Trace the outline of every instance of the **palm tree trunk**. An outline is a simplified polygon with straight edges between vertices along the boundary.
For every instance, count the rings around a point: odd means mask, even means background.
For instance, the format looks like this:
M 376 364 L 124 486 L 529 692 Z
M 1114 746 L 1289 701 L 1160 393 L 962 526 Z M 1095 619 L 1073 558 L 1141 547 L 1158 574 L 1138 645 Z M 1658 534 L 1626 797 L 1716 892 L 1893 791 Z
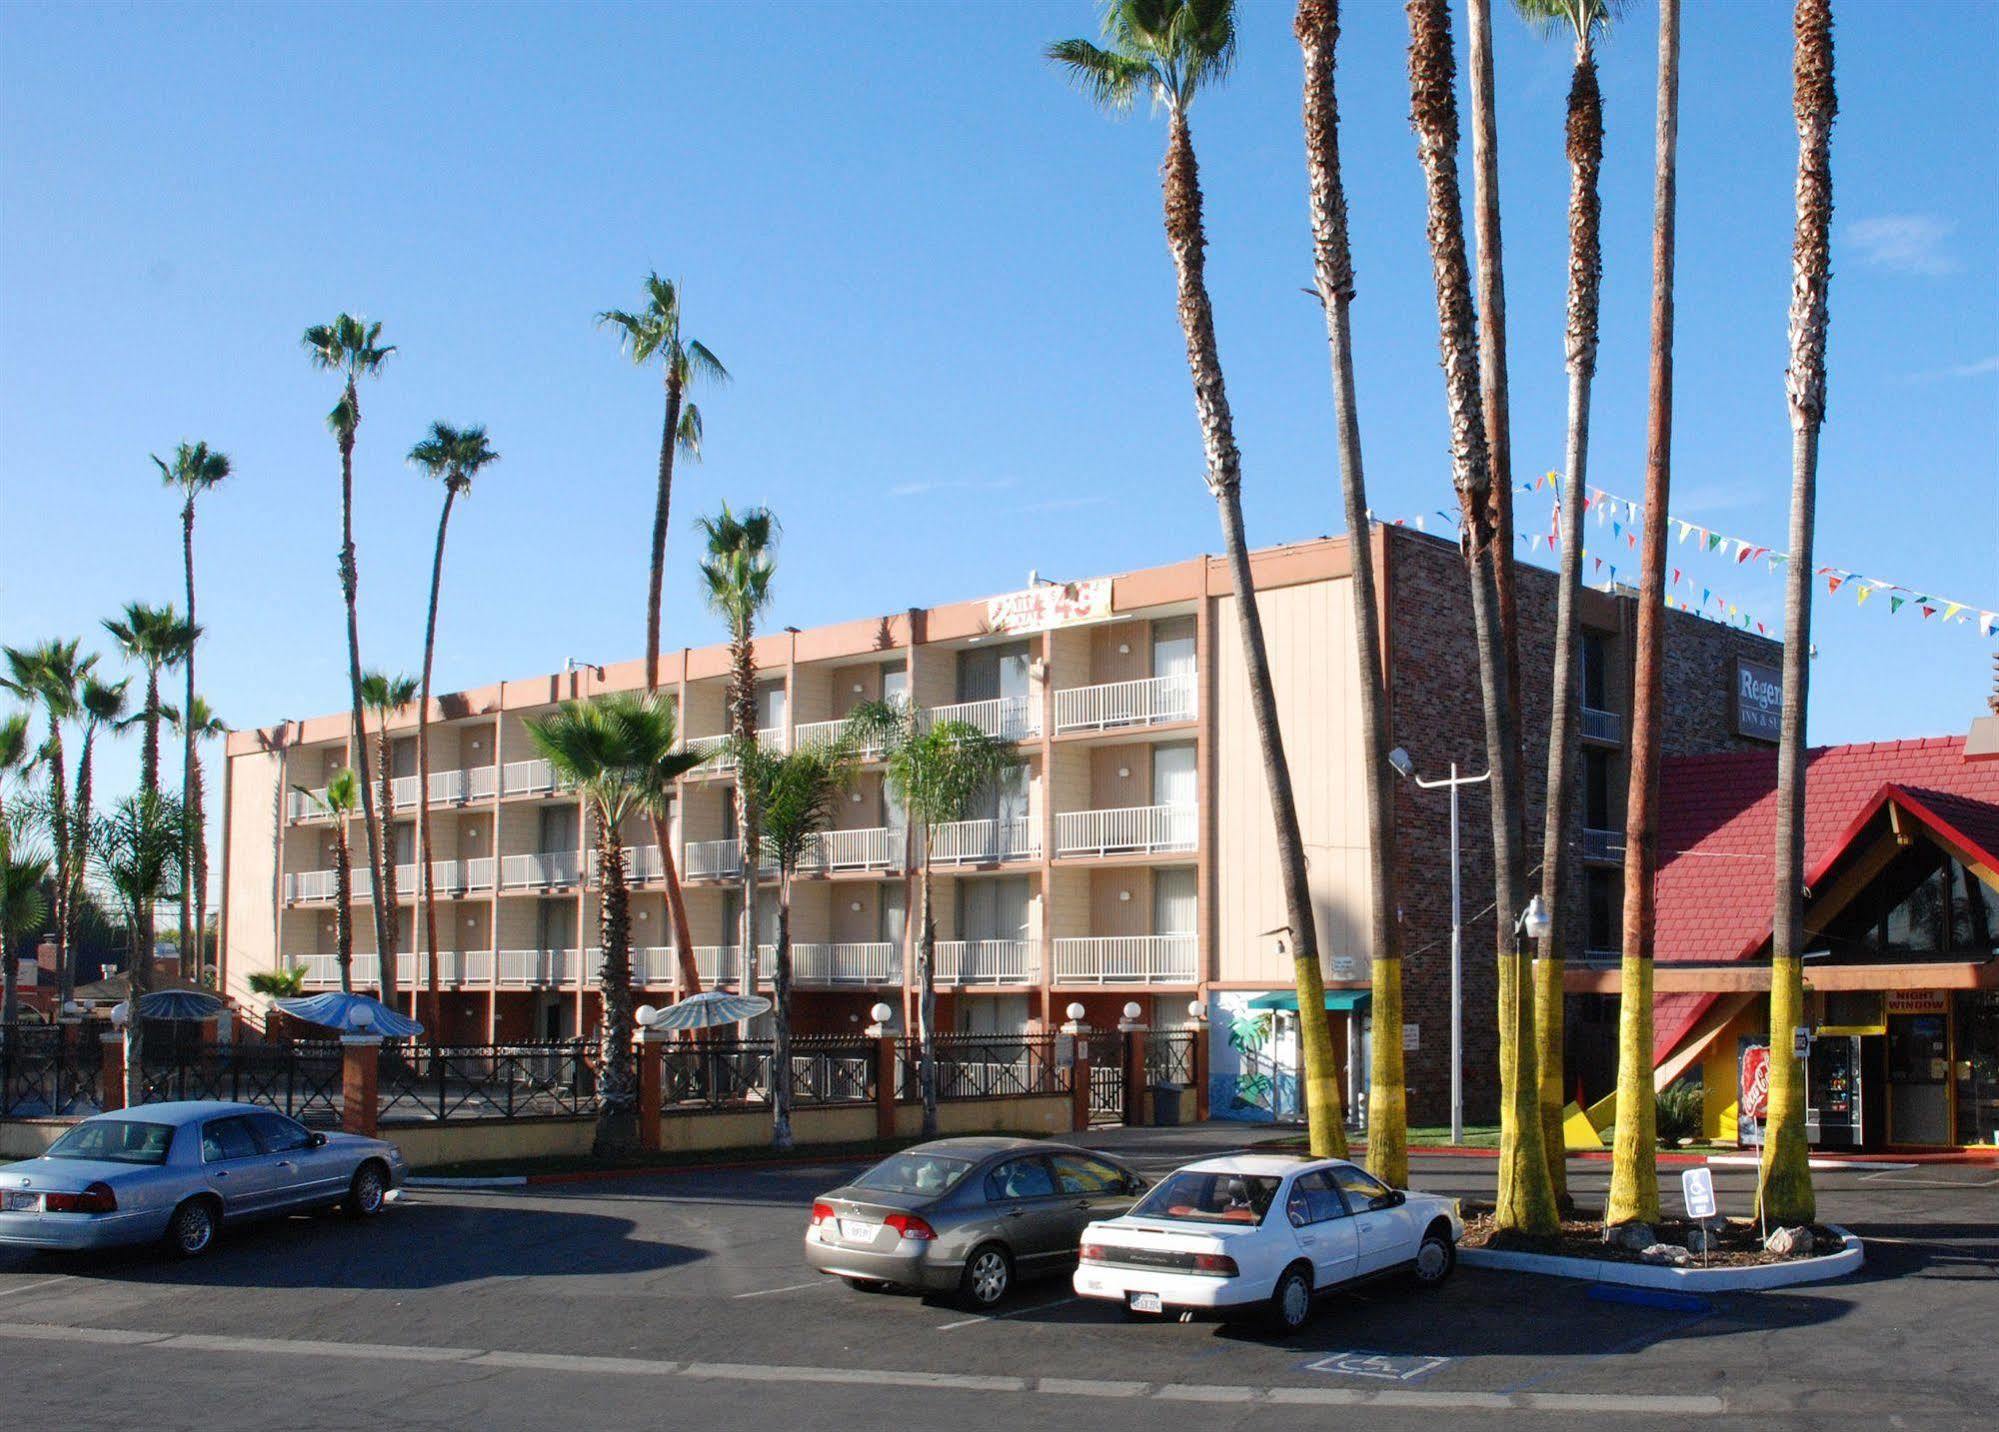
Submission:
M 392 1006 L 396 1005 L 399 970 L 397 961 L 399 938 L 399 899 L 393 829 L 393 781 L 391 769 L 391 743 L 387 728 L 388 714 L 385 710 L 380 717 L 382 725 L 377 737 L 377 755 L 379 766 L 380 865 L 374 886 L 388 913 L 386 925 L 387 944 L 378 945 L 382 1000 Z
M 925 1140 L 936 1136 L 938 1123 L 937 1106 L 938 1099 L 935 1042 L 936 1001 L 935 958 L 936 936 L 929 855 L 930 833 L 926 825 L 924 832 L 919 885 L 918 1001 L 919 1089 L 922 1106 L 921 1134 Z
M 1470 273 L 1466 255 L 1456 155 L 1458 132 L 1449 13 L 1445 0 L 1409 0 L 1412 114 L 1424 176 L 1452 447 L 1453 477 L 1461 507 L 1491 786 L 1502 1135 L 1496 1222 L 1503 1228 L 1545 1235 L 1559 1225 L 1536 1108 L 1532 1037 L 1532 993 L 1519 947 L 1517 921 L 1523 894 L 1521 831 L 1523 806 L 1518 735 L 1514 723 L 1498 588 L 1500 571 L 1511 555 L 1498 547 L 1489 489 L 1491 474 L 1478 366 Z
M 1571 168 L 1569 277 L 1566 352 L 1568 376 L 1568 421 L 1561 507 L 1561 541 L 1543 841 L 1542 896 L 1554 919 L 1550 934 L 1541 942 L 1536 970 L 1535 1026 L 1541 1123 L 1552 1188 L 1559 1203 L 1567 1199 L 1564 1121 L 1564 1001 L 1565 937 L 1573 874 L 1570 827 L 1580 749 L 1580 603 L 1582 540 L 1592 381 L 1595 371 L 1601 266 L 1598 179 L 1602 157 L 1602 108 L 1593 56 L 1587 42 L 1579 42 L 1568 105 L 1567 146 Z
M 1787 387 L 1793 442 L 1790 562 L 1787 573 L 1782 721 L 1779 747 L 1777 843 L 1770 1016 L 1770 1108 L 1762 1164 L 1763 1212 L 1780 1224 L 1810 1223 L 1817 1216 L 1806 1145 L 1804 1070 L 1785 1047 L 1792 1030 L 1805 1024 L 1801 958 L 1803 932 L 1805 756 L 1817 454 L 1825 403 L 1825 350 L 1828 319 L 1829 229 L 1832 207 L 1829 147 L 1836 106 L 1831 0 L 1798 0 L 1795 12 L 1794 104 L 1799 138 L 1793 290 L 1789 316 L 1790 356 Z
M 1626 820 L 1618 1084 L 1611 1181 L 1605 1223 L 1656 1222 L 1660 1215 L 1657 1168 L 1653 1030 L 1653 954 L 1664 625 L 1664 571 L 1670 475 L 1680 0 L 1662 0 L 1660 15 L 1647 473 L 1634 657 L 1634 689 Z
M 793 1146 L 791 1119 L 793 1097 L 791 1059 L 791 986 L 792 972 L 790 938 L 791 899 L 791 873 L 783 870 L 779 883 L 778 923 L 773 972 L 773 1033 L 771 1085 L 773 1120 L 773 1147 L 787 1149 Z
M 1344 1155 L 1345 1143 L 1341 1098 L 1324 1001 L 1315 919 L 1309 898 L 1302 842 L 1249 560 L 1240 501 L 1240 462 L 1216 341 L 1204 270 L 1205 239 L 1197 162 L 1185 113 L 1176 106 L 1169 118 L 1169 141 L 1163 168 L 1164 221 L 1177 279 L 1177 304 L 1204 442 L 1207 482 L 1217 502 L 1234 586 L 1234 598 L 1264 770 L 1275 821 L 1275 838 L 1298 988 L 1302 1077 L 1311 1149 L 1318 1156 Z
M 187 831 L 193 847 L 192 872 L 194 916 L 192 924 L 192 934 L 200 968 L 206 970 L 208 966 L 208 950 L 205 937 L 206 921 L 206 887 L 208 875 L 208 859 L 205 829 L 205 775 L 197 747 L 191 766 L 191 784 L 188 797 L 191 813 Z
M 428 740 L 431 683 L 438 604 L 448 523 L 457 490 L 448 479 L 435 544 L 420 680 L 418 733 L 417 738 L 418 780 L 417 830 L 419 849 L 419 887 L 423 903 L 430 1018 L 427 1023 L 431 1053 L 435 1060 L 440 1038 L 441 1000 L 429 795 L 430 766 Z
M 658 465 L 656 502 L 651 541 L 651 561 L 648 595 L 646 651 L 646 688 L 649 694 L 657 689 L 660 639 L 663 572 L 669 525 L 672 476 L 676 436 L 683 397 L 680 381 L 669 363 L 666 381 L 666 409 Z
M 1377 1029 L 1399 1030 L 1402 1023 L 1401 937 L 1395 893 L 1394 793 L 1386 783 L 1390 747 L 1372 541 L 1356 403 L 1350 306 L 1355 290 L 1339 151 L 1335 71 L 1339 26 L 1338 0 L 1300 0 L 1294 27 L 1304 55 L 1304 122 L 1314 244 L 1315 279 L 1327 322 L 1342 492 L 1351 560 L 1366 805 L 1368 809 L 1372 1004 Z M 1371 1042 L 1367 1167 L 1391 1186 L 1408 1186 L 1406 1098 L 1403 1050 L 1399 1038 L 1377 1038 Z
M 147 681 L 142 736 L 142 791 L 154 793 L 158 790 L 159 734 L 161 711 L 159 684 L 159 666 L 150 663 L 147 668 Z
M 751 783 L 743 777 L 740 759 L 734 791 L 742 869 L 742 920 L 740 934 L 743 948 L 744 996 L 755 996 L 758 990 L 760 954 L 757 937 L 757 901 L 760 860 L 760 825 Z M 731 733 L 739 751 L 747 752 L 756 739 L 755 671 L 751 630 L 746 625 L 732 636 L 732 672 L 729 706 Z M 742 1031 L 747 1036 L 747 1020 Z
M 182 518 L 185 588 L 190 638 L 184 662 L 183 750 L 183 787 L 179 940 L 183 977 L 199 981 L 202 963 L 193 928 L 194 807 L 188 798 L 195 778 L 196 725 L 195 720 L 195 658 L 198 640 L 193 560 L 194 502 L 191 491 L 183 507 Z
M 673 930 L 676 960 L 682 997 L 701 992 L 702 982 L 695 956 L 683 892 L 672 847 L 670 821 L 656 814 L 652 821 L 656 844 L 660 850 L 666 903 Z
M 335 925 L 336 959 L 342 993 L 353 993 L 352 966 L 351 861 L 347 831 L 347 817 L 345 812 L 336 812 L 335 853 Z
M 371 871 L 380 868 L 380 853 L 369 776 L 358 633 L 357 601 L 358 573 L 352 530 L 354 431 L 360 419 L 357 388 L 351 376 L 346 383 L 344 400 L 349 419 L 339 435 L 342 493 L 342 538 L 340 573 L 346 620 L 350 690 L 350 739 L 361 802 L 367 853 Z M 392 945 L 387 915 L 393 907 L 385 903 L 380 881 L 373 881 L 371 901 L 378 954 Z M 385 982 L 382 987 L 386 1001 L 392 987 Z
M 599 1155 L 626 1153 L 638 1146 L 638 1124 L 632 1058 L 633 1003 L 629 946 L 630 918 L 623 848 L 614 822 L 600 805 L 595 810 L 600 888 L 600 946 L 603 958 L 599 978 L 601 1016 L 599 1032 L 598 1121 L 593 1152 Z
M 138 1011 L 142 997 L 151 990 L 152 954 L 154 934 L 151 901 L 147 898 L 131 912 L 133 935 L 129 960 L 127 1014 L 124 1033 L 125 1089 L 125 1108 L 139 1108 L 144 1102 L 144 1019 Z
M 64 757 L 59 724 L 52 712 L 48 739 L 52 836 L 55 847 L 56 879 L 52 912 L 57 943 L 58 988 L 57 1011 L 61 1012 L 70 1002 L 75 983 L 71 957 L 68 917 L 69 893 L 74 858 L 71 846 L 71 825 L 67 780 L 63 767 Z

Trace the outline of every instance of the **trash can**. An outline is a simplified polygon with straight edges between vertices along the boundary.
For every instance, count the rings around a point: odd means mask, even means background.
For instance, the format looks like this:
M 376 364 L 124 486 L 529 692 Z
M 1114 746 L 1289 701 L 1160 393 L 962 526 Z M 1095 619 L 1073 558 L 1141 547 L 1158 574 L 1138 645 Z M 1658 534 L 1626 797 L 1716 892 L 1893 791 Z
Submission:
M 1151 1087 L 1153 1118 L 1152 1122 L 1157 1126 L 1177 1126 L 1183 1123 L 1183 1099 L 1189 1086 L 1171 1083 L 1159 1083 Z

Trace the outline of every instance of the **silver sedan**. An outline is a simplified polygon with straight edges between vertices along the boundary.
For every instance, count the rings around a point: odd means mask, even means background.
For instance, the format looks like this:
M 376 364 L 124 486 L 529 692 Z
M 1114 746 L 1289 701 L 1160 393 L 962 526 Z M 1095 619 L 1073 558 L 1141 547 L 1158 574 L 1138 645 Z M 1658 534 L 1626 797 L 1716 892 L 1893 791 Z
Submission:
M 160 1241 L 178 1256 L 193 1258 L 207 1251 L 223 1223 L 338 1205 L 357 1218 L 375 1215 L 409 1171 L 398 1149 L 386 1141 L 348 1134 L 315 1132 L 270 1109 L 238 1103 L 204 1101 L 155 1104 L 93 1116 L 68 1129 L 43 1156 L 0 1168 L 0 1244 L 51 1250 L 83 1250 Z
M 900 1152 L 816 1200 L 805 1239 L 806 1262 L 817 1271 L 842 1278 L 856 1289 L 875 1292 L 890 1286 L 953 1293 L 978 1310 L 998 1304 L 1017 1279 L 1062 1272 L 1074 1265 L 1083 1230 L 1090 1223 L 1123 1215 L 1147 1186 L 1139 1174 L 1106 1155 L 1061 1144 L 1005 1137 L 971 1137 L 935 1140 Z

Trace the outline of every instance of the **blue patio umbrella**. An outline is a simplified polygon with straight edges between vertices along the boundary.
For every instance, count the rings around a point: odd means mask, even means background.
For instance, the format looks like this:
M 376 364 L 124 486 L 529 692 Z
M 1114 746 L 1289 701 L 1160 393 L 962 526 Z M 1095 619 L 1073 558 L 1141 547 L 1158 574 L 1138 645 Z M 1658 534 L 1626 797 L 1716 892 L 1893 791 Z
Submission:
M 274 1001 L 276 1007 L 292 1017 L 344 1033 L 371 1033 L 393 1038 L 415 1037 L 424 1034 L 423 1025 L 370 996 L 334 991 L 317 995 L 283 998 Z
M 771 1002 L 761 997 L 740 995 L 724 990 L 713 990 L 690 996 L 667 1008 L 656 1011 L 647 1023 L 648 1028 L 667 1030 L 694 1030 L 736 1024 L 771 1010 Z
M 146 993 L 139 998 L 139 1010 L 143 1017 L 152 1019 L 198 1021 L 212 1017 L 226 1007 L 225 1001 L 212 994 L 199 990 L 169 989 Z

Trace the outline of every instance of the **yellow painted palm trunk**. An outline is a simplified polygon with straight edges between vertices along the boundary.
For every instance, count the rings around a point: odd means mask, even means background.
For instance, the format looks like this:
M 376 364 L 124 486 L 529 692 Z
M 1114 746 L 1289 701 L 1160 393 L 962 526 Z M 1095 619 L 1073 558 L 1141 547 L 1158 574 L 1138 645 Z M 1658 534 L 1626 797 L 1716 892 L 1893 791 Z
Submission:
M 1804 1062 L 1790 1056 L 1793 1031 L 1805 1024 L 1801 960 L 1791 957 L 1773 960 L 1770 1006 L 1769 1093 L 1768 1114 L 1761 1165 L 1762 1211 L 1771 1224 L 1809 1224 L 1816 1219 L 1815 1195 L 1810 1176 L 1805 1115 L 1806 1097 Z
M 1315 1157 L 1345 1157 L 1348 1151 L 1344 1128 L 1344 1114 L 1336 1060 L 1326 1011 L 1323 978 L 1315 957 L 1309 956 L 1295 960 L 1300 1024 L 1300 1079 L 1307 1121 L 1310 1150 Z
M 1622 961 L 1622 992 L 1620 1004 L 1618 1077 L 1611 1187 L 1605 1215 L 1605 1223 L 1655 1222 L 1660 1216 L 1656 1152 L 1656 1103 L 1653 1076 L 1653 972 L 1651 959 L 1627 953 Z
M 1371 1042 L 1367 1167 L 1372 1174 L 1396 1188 L 1408 1187 L 1407 1106 L 1404 1053 L 1400 1036 L 1403 1019 L 1401 959 L 1379 957 L 1372 962 L 1372 1002 L 1374 1036 Z

